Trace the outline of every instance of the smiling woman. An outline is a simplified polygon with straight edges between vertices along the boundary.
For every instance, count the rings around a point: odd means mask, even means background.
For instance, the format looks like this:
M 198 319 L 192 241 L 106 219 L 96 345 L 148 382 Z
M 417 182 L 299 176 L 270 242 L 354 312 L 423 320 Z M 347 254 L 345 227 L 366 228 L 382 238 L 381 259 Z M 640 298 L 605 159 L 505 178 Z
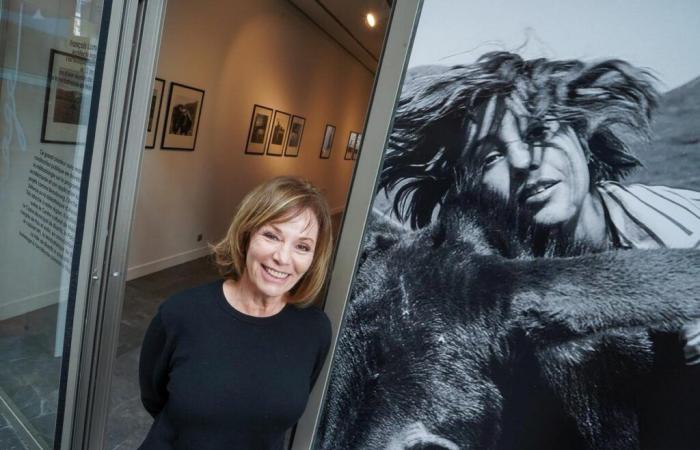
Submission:
M 224 239 L 213 247 L 215 259 L 224 279 L 177 294 L 162 304 L 145 337 L 140 362 L 140 379 L 143 404 L 156 419 L 141 449 L 166 449 L 185 448 L 208 449 L 235 448 L 282 449 L 285 431 L 295 423 L 304 410 L 308 395 L 318 376 L 330 345 L 330 322 L 323 312 L 310 306 L 323 287 L 331 253 L 331 223 L 326 200 L 312 184 L 296 178 L 280 177 L 258 186 L 243 199 Z

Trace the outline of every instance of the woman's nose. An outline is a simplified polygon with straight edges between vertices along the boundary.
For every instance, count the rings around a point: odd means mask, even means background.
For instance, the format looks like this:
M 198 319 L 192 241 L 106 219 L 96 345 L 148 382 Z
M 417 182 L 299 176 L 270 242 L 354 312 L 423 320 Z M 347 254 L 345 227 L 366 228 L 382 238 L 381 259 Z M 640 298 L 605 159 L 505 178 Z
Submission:
M 291 257 L 291 249 L 285 243 L 281 243 L 277 247 L 273 255 L 273 257 L 277 263 L 282 264 L 286 264 L 290 261 Z
M 533 161 L 533 156 L 529 147 L 529 146 L 520 140 L 518 140 L 507 143 L 507 152 L 509 165 L 516 171 L 526 171 L 531 169 L 531 165 Z

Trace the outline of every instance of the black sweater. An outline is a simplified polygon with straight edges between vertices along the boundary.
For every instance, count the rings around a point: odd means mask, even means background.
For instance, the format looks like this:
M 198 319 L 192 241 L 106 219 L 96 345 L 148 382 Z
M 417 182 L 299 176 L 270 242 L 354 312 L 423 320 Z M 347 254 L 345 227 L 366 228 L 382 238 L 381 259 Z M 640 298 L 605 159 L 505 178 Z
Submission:
M 302 309 L 289 305 L 274 316 L 261 318 L 245 315 L 230 306 L 223 295 L 222 280 L 176 294 L 164 302 L 146 332 L 140 358 L 140 385 L 143 405 L 156 420 L 141 448 L 146 450 L 167 449 L 210 450 L 249 449 L 282 449 L 285 431 L 296 422 L 304 410 L 309 393 L 319 373 L 329 349 L 331 334 L 330 322 L 323 312 L 316 308 Z

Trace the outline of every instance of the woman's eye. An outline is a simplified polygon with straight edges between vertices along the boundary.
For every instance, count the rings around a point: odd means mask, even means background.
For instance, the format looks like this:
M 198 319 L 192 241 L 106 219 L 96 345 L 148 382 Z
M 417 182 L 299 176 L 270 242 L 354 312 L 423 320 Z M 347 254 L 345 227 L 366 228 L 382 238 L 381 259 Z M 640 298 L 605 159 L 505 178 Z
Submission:
M 485 156 L 484 161 L 484 165 L 485 167 L 489 167 L 491 166 L 503 158 L 503 154 L 499 151 L 492 151 Z
M 296 247 L 300 250 L 304 252 L 308 252 L 311 251 L 311 247 L 309 245 L 305 244 L 300 244 Z
M 548 127 L 544 124 L 535 124 L 530 126 L 527 130 L 525 134 L 525 138 L 526 142 L 531 143 L 540 141 L 544 140 L 547 136 L 549 131 Z
M 264 232 L 263 235 L 265 237 L 272 240 L 278 240 L 278 239 L 277 235 L 271 232 Z

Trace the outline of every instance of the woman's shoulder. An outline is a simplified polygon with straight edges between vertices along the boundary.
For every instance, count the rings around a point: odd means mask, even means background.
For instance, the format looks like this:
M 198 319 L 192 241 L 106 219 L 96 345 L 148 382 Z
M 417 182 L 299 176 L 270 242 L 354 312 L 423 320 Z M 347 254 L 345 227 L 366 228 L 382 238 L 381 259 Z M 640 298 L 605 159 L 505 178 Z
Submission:
M 331 324 L 330 320 L 324 311 L 318 307 L 313 305 L 304 308 L 294 307 L 290 308 L 296 318 L 304 322 L 304 327 L 311 327 L 319 331 L 320 336 L 325 339 L 326 337 L 330 338 L 331 330 Z
M 208 305 L 215 305 L 214 301 L 218 296 L 223 295 L 222 290 L 223 279 L 212 282 L 184 290 L 170 296 L 159 306 L 159 313 L 162 319 L 165 318 L 171 319 L 179 317 L 191 317 L 193 313 L 197 314 L 201 312 L 202 308 Z

